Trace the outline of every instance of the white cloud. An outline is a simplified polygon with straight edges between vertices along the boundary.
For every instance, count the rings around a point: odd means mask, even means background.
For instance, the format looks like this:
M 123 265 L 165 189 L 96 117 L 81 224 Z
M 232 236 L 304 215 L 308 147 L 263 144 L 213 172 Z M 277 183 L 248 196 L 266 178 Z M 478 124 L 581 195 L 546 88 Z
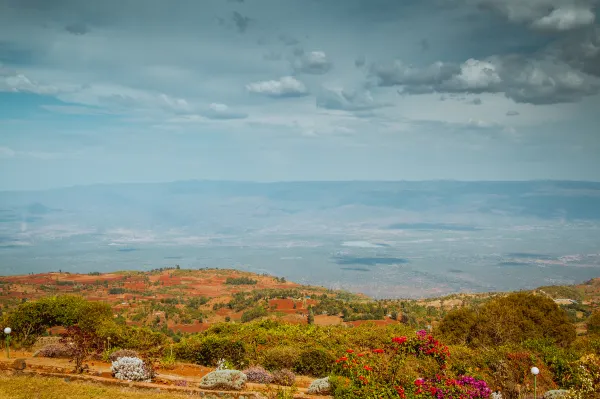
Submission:
M 490 8 L 506 16 L 509 21 L 530 24 L 533 28 L 538 29 L 558 31 L 567 31 L 593 25 L 595 19 L 594 8 L 597 3 L 597 0 L 483 0 L 464 0 L 464 1 L 484 7 Z
M 227 105 L 219 103 L 211 103 L 208 107 L 200 112 L 201 115 L 209 119 L 219 120 L 238 119 L 243 119 L 247 117 L 246 113 L 235 111 L 229 108 Z
M 250 92 L 264 95 L 272 97 L 294 97 L 308 95 L 308 89 L 304 83 L 291 76 L 286 76 L 277 80 L 273 80 L 256 82 L 246 85 L 246 89 Z
M 11 92 L 26 92 L 44 95 L 52 95 L 58 92 L 57 88 L 52 86 L 39 84 L 36 82 L 31 80 L 23 74 L 11 69 L 5 68 L 0 63 L 0 91 Z
M 532 25 L 535 28 L 545 30 L 565 31 L 575 29 L 593 24 L 595 20 L 595 15 L 593 11 L 588 8 L 570 7 L 554 9 L 551 13 L 541 18 L 534 21 Z
M 303 54 L 294 60 L 293 59 L 292 65 L 296 71 L 308 74 L 316 74 L 318 75 L 327 73 L 332 67 L 332 63 L 328 58 L 325 52 L 321 51 L 311 51 L 311 52 Z
M 10 148 L 8 147 L 0 147 L 0 158 L 11 158 L 15 156 L 16 154 L 16 152 Z

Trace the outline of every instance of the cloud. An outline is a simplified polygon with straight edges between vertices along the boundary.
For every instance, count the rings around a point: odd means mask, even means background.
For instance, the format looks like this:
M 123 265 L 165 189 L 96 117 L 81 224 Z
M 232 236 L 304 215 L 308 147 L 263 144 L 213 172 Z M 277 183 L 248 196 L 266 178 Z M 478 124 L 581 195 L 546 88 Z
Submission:
M 318 75 L 327 73 L 332 67 L 332 63 L 328 58 L 325 52 L 321 51 L 311 51 L 311 52 L 303 54 L 296 58 L 292 63 L 293 68 L 298 72 L 309 74 L 314 74 Z
M 552 44 L 548 51 L 557 58 L 567 63 L 573 67 L 589 74 L 600 77 L 600 26 L 597 26 L 592 29 L 587 30 L 570 35 Z
M 81 23 L 73 23 L 75 24 L 70 24 L 66 26 L 65 25 L 65 30 L 70 33 L 76 35 L 84 35 L 89 32 L 89 29 L 85 24 Z
M 291 76 L 286 76 L 277 80 L 263 81 L 251 83 L 246 85 L 246 89 L 250 92 L 264 95 L 272 97 L 293 97 L 304 96 L 309 93 L 307 88 L 304 83 Z
M 452 63 L 437 62 L 421 68 L 406 65 L 398 60 L 390 65 L 375 65 L 371 70 L 372 75 L 376 77 L 379 86 L 402 86 L 401 94 L 419 94 L 435 92 L 444 93 L 502 93 L 516 102 L 535 104 L 545 104 L 573 102 L 600 92 L 600 79 L 582 72 L 563 62 L 547 57 L 528 58 L 519 55 L 493 56 L 484 60 L 470 59 L 460 65 Z
M 12 150 L 11 148 L 5 147 L 0 147 L 0 159 L 5 158 L 11 158 L 15 156 L 16 155 L 16 151 Z
M 331 89 L 323 87 L 319 94 L 317 95 L 316 102 L 317 107 L 331 110 L 354 111 L 361 111 L 370 110 L 387 106 L 390 104 L 380 103 L 374 100 L 370 92 L 366 90 L 360 91 L 348 91 L 341 89 Z
M 358 68 L 362 68 L 366 63 L 366 56 L 362 55 L 359 55 L 355 60 L 355 66 Z
M 243 119 L 247 117 L 247 113 L 232 111 L 227 105 L 219 103 L 211 103 L 206 109 L 201 112 L 201 115 L 209 119 L 218 120 Z
M 595 17 L 594 8 L 597 3 L 597 0 L 529 0 L 525 1 L 521 0 L 463 0 L 469 3 L 485 8 L 491 9 L 502 14 L 511 22 L 524 23 L 535 29 L 562 32 L 593 25 L 595 21 Z
M 285 34 L 280 34 L 278 37 L 278 38 L 281 42 L 287 46 L 289 46 L 296 45 L 300 43 L 299 40 L 289 35 Z
M 537 29 L 544 30 L 566 31 L 586 26 L 592 25 L 595 20 L 595 15 L 593 11 L 587 8 L 577 8 L 561 8 L 553 10 L 551 13 L 533 22 L 532 26 Z
M 57 93 L 58 89 L 53 86 L 40 84 L 31 80 L 23 74 L 8 68 L 4 68 L 0 63 L 0 92 L 25 92 L 44 95 L 52 95 Z
M 232 15 L 233 22 L 234 22 L 237 28 L 240 33 L 244 33 L 247 29 L 251 19 L 240 14 L 239 12 L 235 11 Z
M 482 104 L 482 100 L 480 98 L 476 98 L 472 100 L 468 103 L 475 105 L 480 105 Z
M 65 154 L 61 153 L 57 153 L 40 151 L 18 151 L 8 147 L 0 147 L 0 159 L 21 158 L 30 158 L 44 160 L 51 160 L 63 158 Z
M 517 116 L 521 114 L 517 111 L 516 111 L 511 110 L 506 112 L 506 116 Z

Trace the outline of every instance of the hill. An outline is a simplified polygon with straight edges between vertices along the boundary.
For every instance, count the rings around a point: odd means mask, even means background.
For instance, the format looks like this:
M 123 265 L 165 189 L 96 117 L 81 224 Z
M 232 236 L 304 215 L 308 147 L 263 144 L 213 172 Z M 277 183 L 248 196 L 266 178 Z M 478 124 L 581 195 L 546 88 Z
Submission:
M 230 269 L 211 269 L 191 270 L 174 267 L 143 272 L 131 271 L 79 274 L 60 272 L 0 277 L 0 305 L 7 310 L 26 300 L 33 300 L 49 296 L 70 294 L 79 295 L 88 300 L 108 303 L 117 317 L 132 326 L 147 326 L 176 335 L 206 331 L 211 325 L 227 321 L 240 322 L 262 317 L 271 317 L 285 322 L 306 324 L 309 308 L 313 308 L 315 325 L 345 324 L 355 326 L 371 320 L 375 324 L 405 323 L 421 329 L 436 325 L 447 312 L 457 308 L 478 306 L 496 297 L 507 295 L 507 292 L 464 293 L 425 299 L 373 299 L 365 295 L 300 284 L 279 277 Z M 600 277 L 579 285 L 567 286 L 543 286 L 527 292 L 549 297 L 569 313 L 573 322 L 577 323 L 580 334 L 585 332 L 585 319 L 600 306 Z

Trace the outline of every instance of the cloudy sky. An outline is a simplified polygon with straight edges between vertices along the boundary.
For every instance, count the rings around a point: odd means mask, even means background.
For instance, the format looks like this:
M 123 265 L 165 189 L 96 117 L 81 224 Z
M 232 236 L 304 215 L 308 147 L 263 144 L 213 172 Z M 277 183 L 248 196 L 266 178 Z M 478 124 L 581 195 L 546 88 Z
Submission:
M 0 0 L 0 190 L 44 188 L 95 183 L 167 181 L 186 179 L 275 180 L 401 180 L 442 179 L 474 180 L 553 179 L 600 180 L 600 0 L 88 0 Z

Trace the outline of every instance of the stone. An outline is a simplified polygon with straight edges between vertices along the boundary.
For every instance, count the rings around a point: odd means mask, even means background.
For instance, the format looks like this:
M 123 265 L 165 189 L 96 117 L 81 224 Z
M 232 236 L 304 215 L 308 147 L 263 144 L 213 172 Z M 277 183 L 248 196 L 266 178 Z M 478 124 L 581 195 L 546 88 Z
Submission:
M 26 364 L 25 359 L 15 359 L 12 364 L 12 368 L 15 370 L 23 370 L 26 368 Z
M 308 389 L 308 394 L 315 395 L 327 395 L 331 392 L 331 387 L 329 381 L 329 377 L 318 379 L 317 379 L 313 381 L 310 385 Z
M 200 389 L 207 389 L 216 390 L 220 389 L 225 390 L 242 390 L 245 386 L 247 378 L 245 374 L 237 370 L 217 370 L 206 375 L 200 380 Z

